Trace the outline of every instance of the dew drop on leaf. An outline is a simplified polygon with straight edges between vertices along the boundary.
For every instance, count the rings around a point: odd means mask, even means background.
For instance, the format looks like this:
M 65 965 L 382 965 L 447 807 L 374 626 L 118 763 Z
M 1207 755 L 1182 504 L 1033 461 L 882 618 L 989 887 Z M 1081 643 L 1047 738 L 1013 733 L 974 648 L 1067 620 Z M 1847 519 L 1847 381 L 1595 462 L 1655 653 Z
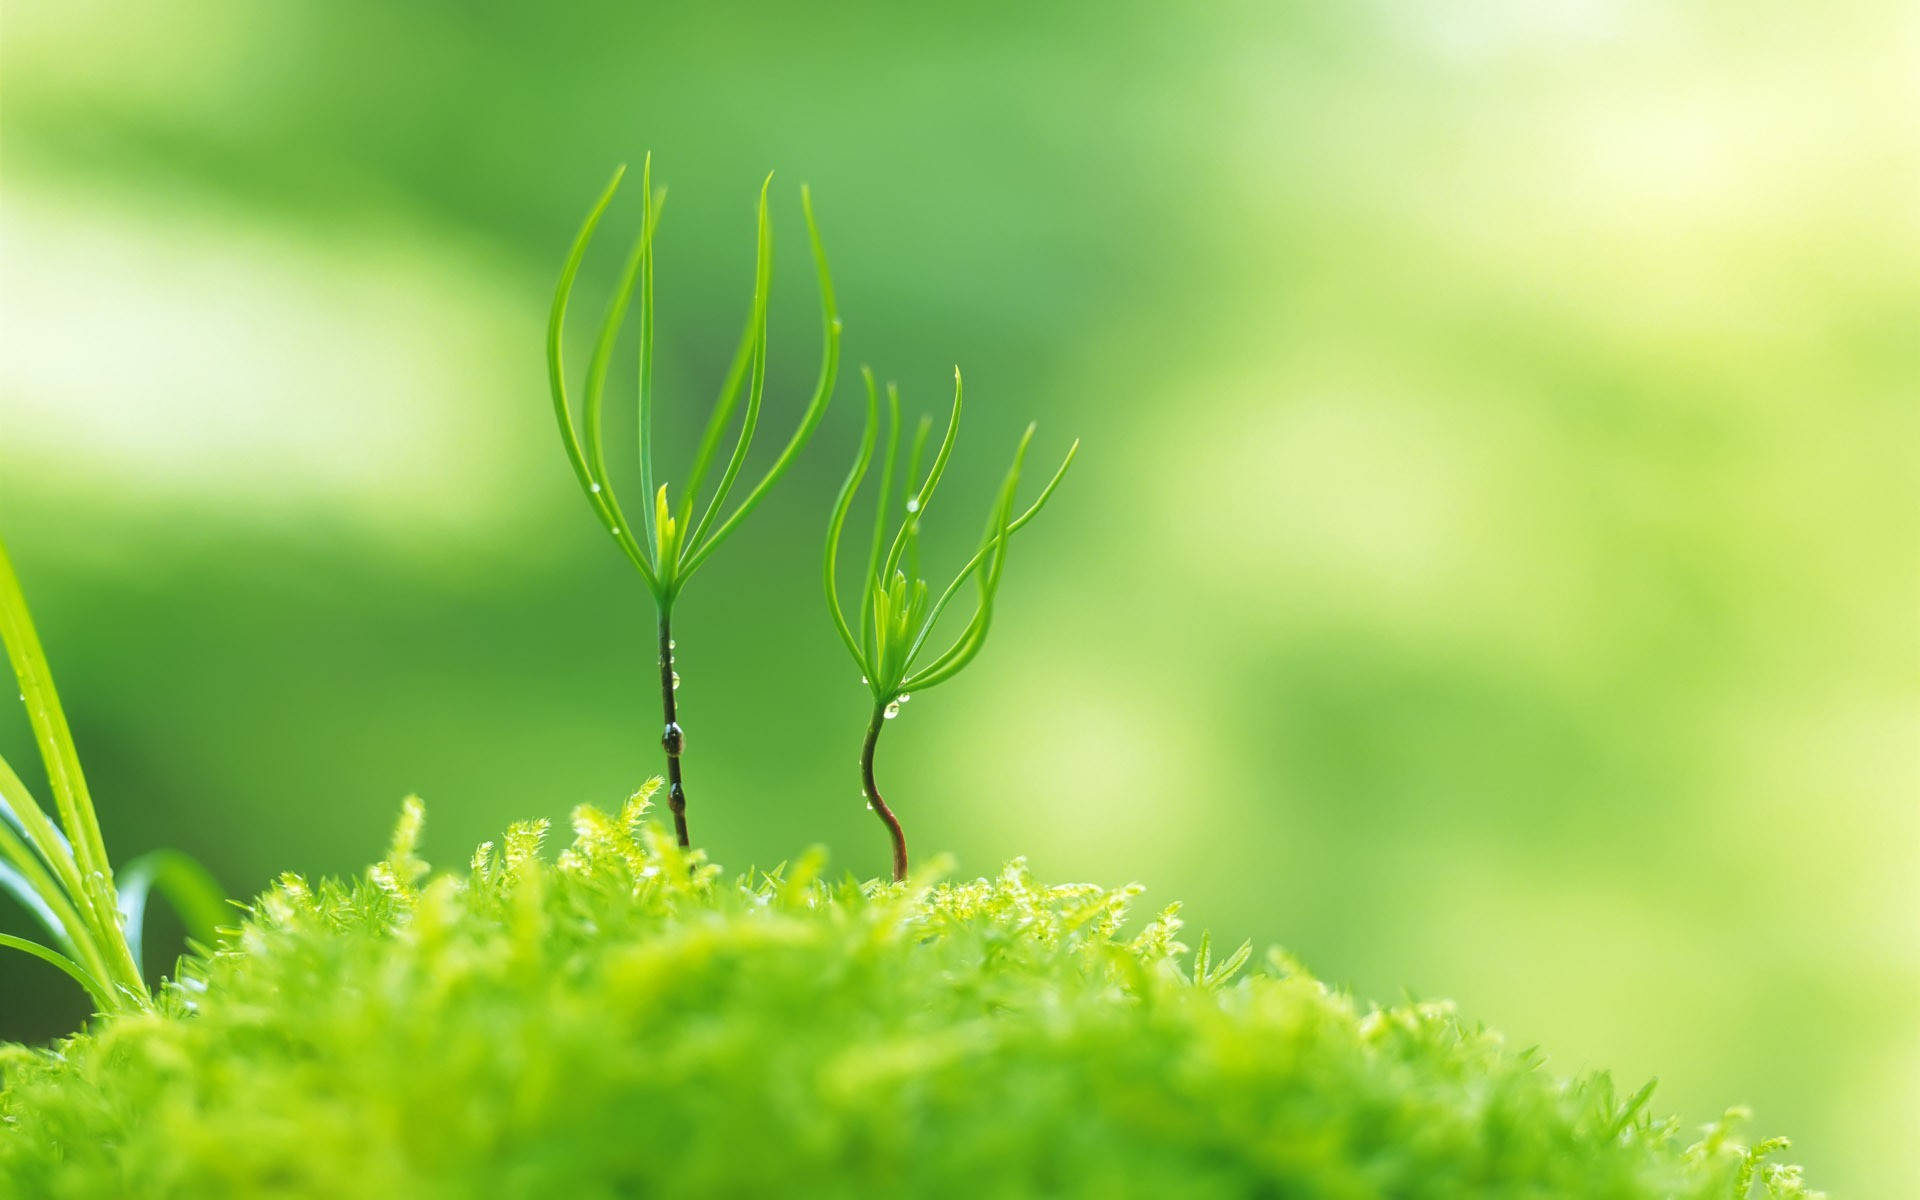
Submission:
M 915 513 L 919 511 L 920 507 L 920 502 L 918 497 L 908 498 L 906 505 L 906 511 L 909 513 Z
M 676 670 L 672 675 L 671 683 L 672 689 L 677 691 L 680 685 L 681 681 L 679 674 Z
M 590 484 L 590 492 L 597 494 L 602 491 L 602 485 L 596 482 Z

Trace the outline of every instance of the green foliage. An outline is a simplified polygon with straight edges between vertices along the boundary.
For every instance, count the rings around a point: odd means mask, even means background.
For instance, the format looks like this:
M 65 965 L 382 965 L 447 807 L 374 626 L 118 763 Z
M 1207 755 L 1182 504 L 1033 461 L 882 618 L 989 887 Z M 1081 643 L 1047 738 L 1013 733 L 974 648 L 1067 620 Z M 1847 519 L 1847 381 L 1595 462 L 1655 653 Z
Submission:
M 572 288 L 595 231 L 619 187 L 625 168 L 619 169 L 587 217 L 567 257 L 551 308 L 546 347 L 550 388 L 565 451 L 592 509 L 642 576 L 664 614 L 693 573 L 764 498 L 817 428 L 831 395 L 837 371 L 841 330 L 830 274 L 806 187 L 801 194 L 820 286 L 824 335 L 823 358 L 814 394 L 795 433 L 761 479 L 730 514 L 720 517 L 742 470 L 760 414 L 765 385 L 768 298 L 771 281 L 773 241 L 767 203 L 768 177 L 759 198 L 755 285 L 748 322 L 681 490 L 677 511 L 669 498 L 668 482 L 655 483 L 652 368 L 654 319 L 652 242 L 666 193 L 651 186 L 650 155 L 643 169 L 643 223 L 596 338 L 585 380 L 580 431 L 569 399 L 561 343 Z M 615 348 L 635 294 L 639 296 L 638 453 L 643 528 L 640 537 L 619 500 L 606 461 L 602 430 L 606 382 Z M 748 396 L 733 450 L 697 523 L 693 509 L 745 387 Z
M 208 941 L 224 907 L 224 894 L 204 868 L 176 851 L 155 852 L 125 867 L 118 888 L 91 798 L 51 672 L 5 546 L 0 543 L 0 633 L 46 769 L 59 822 L 48 815 L 16 772 L 0 758 L 0 889 L 22 904 L 42 926 L 53 946 L 0 934 L 0 946 L 26 953 L 62 971 L 86 991 L 100 1014 L 150 1010 L 153 1001 L 142 973 L 140 935 L 149 888 L 156 887 L 181 911 L 192 934 Z
M 671 614 L 676 599 L 689 578 L 759 503 L 791 464 L 823 418 L 836 379 L 841 331 L 829 270 L 806 188 L 800 190 L 821 292 L 824 346 L 818 382 L 800 425 L 761 479 L 723 520 L 721 514 L 745 464 L 765 393 L 768 303 L 772 269 L 772 235 L 767 206 L 768 176 L 759 196 L 755 287 L 747 325 L 683 485 L 677 515 L 664 480 L 656 489 L 653 450 L 653 239 L 666 192 L 652 189 L 649 156 L 642 177 L 642 227 L 608 307 L 589 362 L 581 417 L 585 446 L 568 397 L 562 349 L 567 303 L 594 232 L 618 188 L 626 168 L 618 169 L 579 232 L 564 265 L 551 307 L 546 346 L 550 389 L 563 444 L 578 481 L 593 510 L 644 579 L 655 601 L 659 625 L 659 666 L 670 806 L 680 846 L 690 845 L 681 772 L 684 733 L 677 720 Z M 640 300 L 637 382 L 637 438 L 643 533 L 639 537 L 619 500 L 606 461 L 603 426 L 606 379 L 626 315 L 636 292 Z M 735 446 L 697 523 L 693 510 L 745 386 L 748 395 Z
M 889 543 L 888 530 L 893 528 L 893 482 L 901 430 L 898 389 L 888 384 L 888 440 L 881 472 L 869 555 L 854 629 L 839 600 L 837 576 L 838 545 L 856 493 L 871 462 L 879 426 L 879 400 L 872 372 L 863 370 L 868 399 L 866 424 L 860 450 L 839 494 L 830 519 L 823 561 L 824 587 L 835 628 L 861 670 L 878 709 L 953 677 L 973 659 L 984 644 L 1011 534 L 1026 525 L 1049 500 L 1078 452 L 1077 440 L 1034 503 L 1016 517 L 1012 510 L 1022 464 L 1035 427 L 1029 424 L 1000 489 L 981 546 L 935 600 L 925 579 L 919 577 L 918 546 L 921 524 L 945 469 L 957 437 L 963 394 L 961 375 L 956 367 L 954 400 L 946 432 L 921 485 L 912 487 L 931 429 L 931 417 L 921 418 L 904 473 L 905 511 Z M 979 605 L 952 645 L 919 670 L 913 668 L 944 612 L 962 584 L 978 571 Z
M 1204 938 L 1189 957 L 1172 908 L 1134 931 L 1125 914 L 1138 889 L 1040 885 L 1018 861 L 994 879 L 879 885 L 825 879 L 820 855 L 733 881 L 645 821 L 645 791 L 615 816 L 588 806 L 573 813 L 573 841 L 551 863 L 539 854 L 545 822 L 519 825 L 475 854 L 468 873 L 431 874 L 417 853 L 422 810 L 410 801 L 388 858 L 355 882 L 279 880 L 221 949 L 188 962 L 152 1012 L 115 1017 L 53 1049 L 0 1052 L 0 1191 L 43 1198 L 284 1196 L 978 1195 L 1664 1198 L 1809 1197 L 1795 1169 L 1765 1162 L 1783 1143 L 1740 1144 L 1734 1112 L 1689 1143 L 1675 1121 L 1648 1115 L 1650 1087 L 1621 1098 L 1605 1075 L 1563 1081 L 1440 1003 L 1361 1009 L 1276 953 L 1249 973 L 1247 947 L 1216 963 Z

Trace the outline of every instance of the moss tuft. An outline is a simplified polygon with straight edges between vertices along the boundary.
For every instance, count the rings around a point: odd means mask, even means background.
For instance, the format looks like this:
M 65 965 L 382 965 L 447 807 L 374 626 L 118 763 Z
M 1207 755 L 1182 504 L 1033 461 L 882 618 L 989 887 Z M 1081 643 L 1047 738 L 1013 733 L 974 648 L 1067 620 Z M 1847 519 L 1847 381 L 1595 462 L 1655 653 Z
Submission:
M 538 854 L 544 824 L 521 825 L 476 854 L 469 874 L 430 874 L 414 855 L 420 812 L 410 805 L 390 857 L 353 883 L 282 878 L 219 950 L 187 961 L 152 1013 L 116 1016 L 48 1051 L 9 1047 L 0 1056 L 0 1192 L 32 1197 L 820 1195 L 981 1195 L 1423 1197 L 1806 1197 L 1796 1170 L 1761 1162 L 1781 1144 L 1742 1145 L 1734 1113 L 1695 1140 L 1647 1112 L 1648 1088 L 1622 1098 L 1604 1075 L 1564 1081 L 1438 1003 L 1363 1010 L 1275 953 L 1250 974 L 1243 955 L 1188 954 L 1172 909 L 1129 934 L 1122 919 L 1135 889 L 1039 885 L 1018 861 L 993 880 L 887 885 L 824 881 L 820 856 L 734 882 L 647 823 L 639 796 L 621 814 L 579 809 L 572 842 L 552 863 Z

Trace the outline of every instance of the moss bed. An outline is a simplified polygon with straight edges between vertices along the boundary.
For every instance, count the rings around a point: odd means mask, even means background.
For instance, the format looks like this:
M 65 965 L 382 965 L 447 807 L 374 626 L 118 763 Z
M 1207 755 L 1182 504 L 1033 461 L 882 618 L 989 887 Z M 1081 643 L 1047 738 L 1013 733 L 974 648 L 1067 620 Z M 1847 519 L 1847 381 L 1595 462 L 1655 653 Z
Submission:
M 618 815 L 583 806 L 557 859 L 542 855 L 543 824 L 522 825 L 476 852 L 468 872 L 432 873 L 415 855 L 422 814 L 410 802 L 387 859 L 348 883 L 282 877 L 214 949 L 184 959 L 156 1014 L 107 1018 L 55 1047 L 0 1049 L 0 1191 L 22 1197 L 607 1197 L 640 1195 L 1720 1198 L 1808 1196 L 1797 1169 L 1765 1161 L 1785 1143 L 1743 1144 L 1737 1111 L 1700 1131 L 1648 1111 L 1649 1089 L 1617 1091 L 1605 1074 L 1567 1080 L 1440 1003 L 1358 1006 L 1279 954 L 1218 956 L 1182 945 L 1173 909 L 1129 931 L 1123 915 L 1138 889 L 1040 885 L 1018 861 L 994 879 L 940 883 L 934 871 L 901 885 L 826 879 L 820 855 L 733 881 L 655 831 L 638 796 Z

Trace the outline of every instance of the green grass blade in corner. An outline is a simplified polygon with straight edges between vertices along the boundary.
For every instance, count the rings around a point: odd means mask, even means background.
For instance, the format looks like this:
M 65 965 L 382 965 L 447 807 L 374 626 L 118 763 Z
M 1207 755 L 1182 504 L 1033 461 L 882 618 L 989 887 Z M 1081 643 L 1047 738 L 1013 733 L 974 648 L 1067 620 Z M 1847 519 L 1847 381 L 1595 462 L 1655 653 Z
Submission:
M 157 890 L 181 917 L 189 937 L 203 946 L 212 946 L 217 942 L 219 926 L 234 914 L 224 890 L 203 864 L 179 850 L 160 849 L 138 857 L 122 867 L 118 880 L 119 901 L 126 937 L 136 962 L 145 967 L 143 952 L 143 926 L 150 893 Z

